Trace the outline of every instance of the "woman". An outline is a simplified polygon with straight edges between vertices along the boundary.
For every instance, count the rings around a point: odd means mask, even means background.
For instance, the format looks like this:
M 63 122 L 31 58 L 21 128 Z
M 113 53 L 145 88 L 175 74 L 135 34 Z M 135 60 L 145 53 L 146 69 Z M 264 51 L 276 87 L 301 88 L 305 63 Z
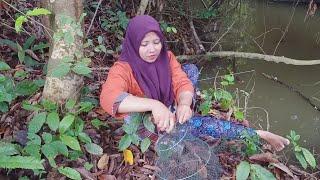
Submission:
M 168 133 L 172 131 L 176 122 L 183 123 L 192 117 L 192 111 L 191 107 L 194 93 L 194 87 L 172 52 L 168 51 L 165 41 L 158 22 L 150 16 L 142 15 L 131 19 L 128 25 L 125 38 L 122 45 L 122 50 L 119 61 L 116 62 L 109 71 L 108 77 L 102 88 L 100 99 L 100 104 L 105 111 L 116 118 L 121 118 L 130 119 L 130 113 L 137 112 L 145 112 L 150 111 L 153 116 L 153 120 L 159 131 L 165 131 Z M 265 131 L 255 131 L 261 138 L 265 139 L 274 146 L 277 150 L 281 150 L 285 144 L 288 144 L 288 140 L 284 138 Z M 272 143 L 265 137 L 271 138 Z

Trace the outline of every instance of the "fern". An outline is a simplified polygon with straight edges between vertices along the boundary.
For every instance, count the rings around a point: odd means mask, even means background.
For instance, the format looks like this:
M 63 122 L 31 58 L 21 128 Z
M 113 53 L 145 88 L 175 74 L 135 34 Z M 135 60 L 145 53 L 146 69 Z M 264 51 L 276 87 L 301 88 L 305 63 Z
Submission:
M 44 169 L 43 165 L 42 164 L 43 160 L 36 159 L 35 157 L 29 156 L 8 156 L 0 155 L 0 168 L 4 168 L 13 169 L 17 168 L 30 169 Z

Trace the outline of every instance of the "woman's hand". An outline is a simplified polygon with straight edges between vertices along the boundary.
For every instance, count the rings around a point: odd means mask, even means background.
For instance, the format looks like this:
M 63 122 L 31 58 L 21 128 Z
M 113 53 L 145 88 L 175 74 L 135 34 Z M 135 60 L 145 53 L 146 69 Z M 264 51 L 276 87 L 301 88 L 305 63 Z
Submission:
M 158 126 L 156 127 L 161 131 L 165 131 L 168 133 L 172 131 L 174 127 L 175 123 L 175 117 L 173 113 L 162 103 L 158 101 L 152 106 L 152 114 L 154 119 L 154 123 Z
M 193 93 L 188 91 L 183 91 L 185 92 L 181 92 L 179 96 L 178 104 L 176 112 L 176 116 L 179 123 L 182 124 L 191 118 L 193 114 L 191 107 L 193 95 Z
M 192 111 L 190 107 L 190 105 L 180 104 L 179 104 L 177 108 L 176 115 L 177 119 L 180 124 L 183 124 L 184 123 L 192 117 Z

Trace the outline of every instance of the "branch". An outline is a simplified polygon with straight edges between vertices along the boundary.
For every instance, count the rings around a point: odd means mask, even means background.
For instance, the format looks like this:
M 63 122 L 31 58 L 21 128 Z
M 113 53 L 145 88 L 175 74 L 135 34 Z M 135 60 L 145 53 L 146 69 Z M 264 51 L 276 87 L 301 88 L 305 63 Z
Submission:
M 216 52 L 209 52 L 205 54 L 201 55 L 185 55 L 177 56 L 177 57 L 180 61 L 192 59 L 207 58 L 218 57 L 222 58 L 223 57 L 228 57 L 241 58 L 257 60 L 263 60 L 271 62 L 279 63 L 283 63 L 293 65 L 316 65 L 320 64 L 320 60 L 300 60 L 289 58 L 282 56 L 267 55 L 256 53 L 239 52 L 231 51 L 218 51 Z
M 297 93 L 297 94 L 310 104 L 315 110 L 320 111 L 320 107 L 316 106 L 315 104 L 311 102 L 311 100 L 299 91 L 294 88 L 291 86 L 281 81 L 277 78 L 266 74 L 264 73 L 261 74 L 268 79 L 272 80 L 286 87 L 293 92 Z
M 147 7 L 149 3 L 149 0 L 141 0 L 138 11 L 137 10 L 137 15 L 143 15 L 144 14 Z
M 206 52 L 206 51 L 202 43 L 201 42 L 201 41 L 197 34 L 194 26 L 193 21 L 194 20 L 190 19 L 190 22 L 189 22 L 191 30 L 192 30 L 195 40 L 198 45 L 200 50 L 199 54 L 204 53 L 202 52 Z
M 103 0 L 101 0 L 99 1 L 97 6 L 93 17 L 90 24 L 88 29 L 86 33 L 86 35 L 87 37 L 89 33 L 92 26 L 97 13 L 102 1 Z

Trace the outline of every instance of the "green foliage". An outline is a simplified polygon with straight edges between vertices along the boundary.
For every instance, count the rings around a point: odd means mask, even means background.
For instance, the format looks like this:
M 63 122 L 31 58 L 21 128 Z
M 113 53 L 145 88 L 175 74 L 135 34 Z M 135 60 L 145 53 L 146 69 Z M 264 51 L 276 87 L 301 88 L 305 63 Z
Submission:
M 43 161 L 31 156 L 10 156 L 0 155 L 0 168 L 17 169 L 15 168 L 32 169 L 44 169 L 43 164 L 42 166 Z
M 17 18 L 15 22 L 15 29 L 17 33 L 21 32 L 22 27 L 23 23 L 27 22 L 29 17 L 32 16 L 48 15 L 52 13 L 48 10 L 43 8 L 35 8 L 35 9 L 27 11 L 25 15 L 22 15 Z
M 249 135 L 247 131 L 243 131 L 241 135 L 242 139 L 244 139 L 244 143 L 246 146 L 245 153 L 250 156 L 250 155 L 257 154 L 261 149 L 259 147 L 259 136 L 257 135 L 251 136 L 253 135 Z
M 95 128 L 100 129 L 101 126 L 108 127 L 109 127 L 106 123 L 99 120 L 99 119 L 96 118 L 92 120 L 91 123 Z
M 120 151 L 122 151 L 129 147 L 131 144 L 135 144 L 137 147 L 140 143 L 141 152 L 145 152 L 149 147 L 151 143 L 150 139 L 148 138 L 143 139 L 142 142 L 139 138 L 139 137 L 137 133 L 138 127 L 142 124 L 143 124 L 145 128 L 149 130 L 150 132 L 154 132 L 155 127 L 153 123 L 150 120 L 150 114 L 148 113 L 132 113 L 130 122 L 129 123 L 125 123 L 122 127 L 126 134 L 122 137 L 119 143 L 118 147 Z M 140 142 L 141 141 L 141 145 Z
M 16 71 L 15 77 L 13 78 L 8 75 L 9 76 L 5 76 L 1 74 L 0 75 L 0 112 L 7 112 L 9 108 L 9 105 L 19 96 L 28 96 L 33 94 L 38 91 L 42 84 L 40 84 L 35 81 L 24 80 L 20 81 L 16 81 L 15 78 L 19 78 L 20 80 L 24 78 L 28 75 L 25 71 Z M 1 63 L 0 65 L 2 69 L 8 69 L 8 65 L 5 63 Z
M 236 171 L 236 179 L 239 180 L 247 180 L 248 176 L 249 178 L 250 168 L 250 163 L 249 163 L 246 161 L 241 161 L 239 165 L 237 166 Z
M 221 81 L 220 84 L 221 88 L 217 88 L 213 89 L 214 88 L 210 88 L 207 90 L 203 90 L 201 95 L 203 99 L 198 108 L 202 115 L 208 115 L 212 107 L 213 101 L 219 103 L 221 109 L 224 110 L 233 110 L 233 116 L 239 121 L 243 121 L 245 117 L 244 118 L 244 113 L 237 107 L 235 105 L 234 95 L 227 91 L 226 88 L 229 86 L 234 84 L 234 76 L 233 74 L 229 74 L 224 76 L 223 76 Z
M 91 164 L 87 162 L 84 164 L 85 169 L 89 171 L 91 168 L 92 170 L 93 164 Z
M 99 146 L 98 145 L 93 143 L 88 143 L 90 144 L 87 144 L 84 146 L 87 151 L 88 152 L 95 155 L 102 155 L 103 153 L 103 149 Z
M 20 152 L 18 150 L 17 146 L 13 144 L 0 141 L 0 155 L 8 156 L 15 155 L 19 154 Z
M 4 71 L 9 70 L 11 69 L 9 65 L 2 60 L 0 60 L 0 71 Z
M 199 18 L 205 19 L 209 19 L 217 16 L 217 9 L 216 9 L 212 7 L 208 8 L 207 10 L 207 8 L 202 10 L 200 10 L 196 12 L 196 16 Z
M 241 161 L 239 165 L 237 166 L 236 175 L 236 179 L 239 180 L 247 180 L 250 174 L 250 179 L 269 180 L 274 180 L 276 179 L 272 173 L 263 167 L 257 164 L 251 164 L 246 161 Z
M 46 120 L 46 114 L 47 113 L 44 112 L 40 113 L 34 116 L 32 120 L 29 122 L 28 131 L 30 133 L 35 133 L 39 132 Z
M 26 40 L 26 42 L 21 45 L 17 42 L 12 41 L 7 39 L 0 39 L 0 45 L 4 45 L 8 46 L 12 49 L 18 50 L 17 51 L 17 55 L 20 63 L 25 63 L 27 67 L 39 66 L 41 64 L 34 60 L 31 56 L 26 53 L 27 50 L 35 51 L 39 51 L 44 52 L 42 51 L 50 46 L 48 45 L 50 44 L 41 42 L 38 44 L 34 44 L 35 38 L 35 36 L 33 35 Z
M 0 142 L 0 164 L 2 159 L 11 163 L 7 165 L 3 165 L 3 167 L 13 169 L 17 168 L 34 169 L 43 169 L 43 166 L 39 167 L 39 163 L 41 163 L 45 160 L 49 163 L 52 168 L 57 168 L 60 173 L 72 179 L 77 179 L 81 178 L 78 172 L 70 168 L 64 168 L 57 165 L 55 160 L 57 156 L 63 156 L 72 161 L 83 155 L 82 150 L 84 149 L 89 153 L 95 155 L 99 155 L 103 154 L 103 149 L 98 145 L 93 143 L 90 137 L 83 131 L 84 127 L 84 121 L 79 117 L 80 113 L 87 112 L 93 108 L 92 104 L 88 102 L 83 102 L 77 103 L 73 100 L 68 100 L 64 108 L 60 111 L 65 113 L 59 113 L 59 107 L 54 103 L 47 100 L 42 100 L 39 104 L 33 105 L 23 102 L 22 107 L 29 110 L 35 111 L 35 115 L 28 124 L 28 135 L 27 137 L 28 141 L 26 146 L 22 149 L 21 153 L 26 156 L 13 156 L 15 155 L 19 155 L 20 153 L 14 144 Z M 44 157 L 44 160 L 40 159 Z
M 296 134 L 296 132 L 292 130 L 290 131 L 290 135 L 287 135 L 287 137 L 290 141 L 293 147 L 294 152 L 295 156 L 303 168 L 305 169 L 310 165 L 313 169 L 316 168 L 317 164 L 313 154 L 307 149 L 303 147 L 301 147 L 298 143 L 298 142 L 300 139 L 300 135 Z
M 172 33 L 176 34 L 177 33 L 177 29 L 173 26 L 166 23 L 162 21 L 160 22 L 160 26 L 162 30 L 163 31 L 168 33 Z
M 80 173 L 74 169 L 69 167 L 62 167 L 58 168 L 59 173 L 60 173 L 71 179 L 76 180 L 82 179 Z
M 142 140 L 141 145 L 141 150 L 143 154 L 146 150 L 147 150 L 151 143 L 150 139 L 148 138 L 146 138 Z

